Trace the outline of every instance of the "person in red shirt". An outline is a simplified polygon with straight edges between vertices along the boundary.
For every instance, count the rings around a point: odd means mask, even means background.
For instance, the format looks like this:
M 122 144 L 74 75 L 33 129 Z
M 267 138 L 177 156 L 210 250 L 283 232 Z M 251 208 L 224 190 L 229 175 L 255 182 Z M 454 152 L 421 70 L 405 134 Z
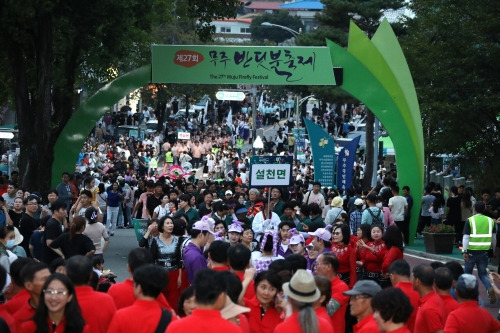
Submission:
M 6 289 L 4 295 L 8 300 L 5 304 L 5 309 L 13 316 L 19 309 L 23 305 L 28 302 L 30 295 L 28 291 L 24 288 L 24 284 L 21 277 L 21 271 L 24 266 L 33 261 L 32 259 L 28 258 L 22 258 L 22 257 L 15 260 L 10 266 L 10 271 L 11 283 Z
M 374 281 L 370 280 L 362 280 L 357 282 L 352 289 L 343 293 L 345 295 L 350 297 L 350 314 L 358 319 L 358 323 L 352 327 L 355 333 L 374 333 L 378 332 L 378 326 L 373 316 L 373 310 L 371 304 L 372 299 L 377 293 L 381 291 L 381 287 Z
M 129 332 L 155 332 L 160 324 L 160 320 L 165 316 L 165 322 L 162 327 L 162 333 L 176 318 L 172 313 L 162 309 L 156 300 L 167 284 L 164 269 L 151 263 L 140 267 L 135 270 L 133 275 L 134 283 L 134 294 L 136 299 L 133 305 L 118 310 L 114 315 L 109 325 L 108 332 L 112 333 Z
M 209 267 L 210 268 L 217 271 L 225 271 L 229 270 L 227 254 L 227 250 L 229 249 L 231 245 L 229 243 L 219 240 L 211 242 L 207 252 Z
M 109 324 L 116 311 L 116 307 L 111 296 L 104 293 L 94 291 L 88 283 L 92 275 L 93 268 L 91 260 L 87 257 L 81 256 L 74 256 L 66 261 L 66 273 L 75 287 L 75 291 L 78 303 L 81 309 L 82 316 L 89 327 L 91 332 L 104 333 L 107 331 Z
M 409 264 L 405 260 L 401 259 L 393 262 L 389 267 L 388 271 L 390 278 L 391 283 L 393 287 L 401 289 L 407 297 L 408 297 L 413 308 L 412 314 L 406 323 L 406 325 L 411 332 L 413 332 L 414 328 L 417 311 L 420 301 L 420 296 L 417 291 L 413 290 L 413 285 L 410 279 L 411 274 L 411 270 Z
M 344 281 L 351 289 L 357 281 L 356 268 L 356 252 L 354 248 L 350 246 L 350 229 L 348 225 L 343 224 L 343 225 L 333 225 L 332 236 L 331 251 L 336 255 L 339 262 L 339 267 L 338 274 L 342 281 Z
M 34 261 L 27 264 L 21 271 L 21 278 L 24 284 L 25 289 L 30 293 L 30 297 L 18 310 L 13 316 L 16 322 L 17 331 L 21 332 L 21 324 L 33 317 L 39 304 L 44 284 L 51 274 L 47 265 L 43 263 Z
M 226 300 L 226 286 L 224 281 L 221 277 L 221 273 L 210 269 L 198 270 L 194 278 L 194 284 L 196 300 L 198 307 L 191 315 L 171 323 L 166 332 L 169 333 L 183 333 L 187 332 L 194 333 L 215 333 L 226 332 L 243 333 L 240 327 L 233 323 L 222 318 L 220 310 L 224 307 Z
M 11 315 L 7 310 L 5 306 L 5 304 L 0 304 L 0 318 L 4 321 L 7 326 L 11 328 L 11 332 L 15 332 L 15 327 L 16 327 L 14 318 Z M 7 277 L 7 272 L 4 267 L 0 265 L 0 290 L 4 290 L 3 289 L 6 283 Z
M 114 284 L 109 289 L 107 293 L 113 298 L 116 308 L 119 309 L 130 306 L 134 303 L 136 299 L 134 293 L 134 283 L 132 279 L 127 279 L 123 282 Z M 147 249 L 141 248 L 137 248 L 129 252 L 127 269 L 130 275 L 132 276 L 135 270 L 144 265 L 153 263 L 153 259 L 151 253 Z M 167 302 L 163 294 L 159 294 L 157 300 L 161 307 L 169 311 L 173 311 L 172 307 Z
M 314 278 L 317 287 L 320 292 L 320 298 L 314 302 L 313 307 L 318 318 L 323 318 L 327 320 L 333 332 L 333 326 L 331 322 L 331 319 L 327 311 L 326 307 L 329 303 L 331 298 L 332 291 L 331 287 L 331 283 L 326 277 L 316 275 Z
M 251 333 L 272 333 L 277 325 L 282 322 L 279 314 L 275 306 L 275 301 L 282 287 L 282 282 L 280 277 L 276 272 L 267 270 L 259 273 L 255 278 L 255 296 L 250 300 L 245 302 L 245 306 L 249 307 L 251 311 L 246 313 L 249 323 Z
M 316 275 L 323 276 L 327 278 L 331 282 L 332 288 L 332 297 L 327 307 L 328 310 L 331 315 L 332 325 L 334 329 L 334 332 L 344 332 L 345 328 L 345 315 L 347 307 L 350 298 L 342 293 L 350 289 L 340 278 L 337 274 L 337 272 L 339 265 L 337 257 L 332 252 L 326 252 L 320 254 L 316 260 L 314 269 Z
M 385 255 L 382 262 L 382 267 L 381 277 L 379 281 L 380 282 L 382 289 L 391 285 L 389 278 L 388 270 L 393 261 L 403 259 L 403 236 L 399 228 L 395 225 L 390 225 L 386 230 L 384 234 L 383 239 L 385 243 L 388 250 Z
M 35 313 L 29 320 L 22 323 L 20 332 L 29 333 L 40 332 L 61 333 L 65 332 L 86 333 L 90 332 L 89 326 L 86 323 L 80 312 L 74 288 L 69 278 L 65 275 L 58 273 L 53 273 L 45 282 L 42 287 L 43 297 L 41 297 Z
M 485 332 L 500 332 L 500 323 L 492 317 L 487 310 L 478 306 L 479 286 L 477 278 L 473 275 L 469 274 L 462 274 L 458 279 L 455 288 L 459 306 L 449 314 L 445 324 L 444 331 L 452 333 Z
M 317 316 L 313 308 L 313 303 L 317 301 L 322 295 L 316 285 L 313 275 L 309 272 L 303 269 L 299 269 L 293 276 L 289 283 L 283 283 L 283 292 L 288 296 L 288 300 L 293 312 L 286 320 L 275 328 L 274 333 L 333 333 L 333 330 L 328 320 Z
M 443 301 L 445 308 L 445 322 L 450 312 L 458 307 L 458 302 L 452 297 L 451 293 L 451 289 L 453 281 L 453 275 L 450 269 L 446 267 L 439 267 L 434 270 L 435 275 L 434 282 L 434 289 L 436 293 L 440 296 Z
M 383 238 L 383 231 L 380 225 L 371 225 L 371 236 L 374 241 L 366 243 L 362 240 L 358 241 L 365 250 L 363 254 L 362 260 L 357 262 L 357 265 L 364 268 L 364 278 L 372 280 L 378 282 L 380 278 L 382 269 L 382 263 L 387 250 L 385 243 L 382 238 Z
M 442 300 L 439 296 L 433 289 L 434 279 L 434 272 L 432 266 L 425 264 L 420 264 L 413 268 L 413 277 L 412 281 L 414 290 L 418 292 L 421 298 L 419 307 L 417 312 L 414 330 L 415 333 L 424 333 L 439 332 L 444 329 L 445 319 L 446 318 L 444 304 Z
M 245 271 L 250 265 L 251 253 L 250 249 L 242 244 L 237 244 L 228 248 L 227 254 L 230 270 L 239 278 L 242 283 L 245 281 Z M 250 280 L 245 292 L 244 296 L 244 300 L 245 304 L 251 300 L 255 297 L 255 290 L 254 279 Z
M 411 315 L 413 309 L 408 298 L 401 289 L 391 287 L 382 290 L 375 295 L 372 299 L 373 317 L 377 323 L 378 327 L 381 332 L 400 333 L 408 333 L 412 332 L 405 326 L 405 324 Z

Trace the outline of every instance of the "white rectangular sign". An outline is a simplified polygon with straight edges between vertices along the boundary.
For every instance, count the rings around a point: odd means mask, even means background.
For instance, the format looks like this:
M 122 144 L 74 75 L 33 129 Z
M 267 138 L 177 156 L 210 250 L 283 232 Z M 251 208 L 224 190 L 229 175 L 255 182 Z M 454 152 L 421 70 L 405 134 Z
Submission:
M 190 133 L 188 132 L 178 132 L 178 139 L 183 140 L 189 140 L 190 138 Z
M 290 182 L 291 174 L 291 164 L 252 164 L 250 179 L 250 184 L 255 187 L 282 186 L 289 186 Z

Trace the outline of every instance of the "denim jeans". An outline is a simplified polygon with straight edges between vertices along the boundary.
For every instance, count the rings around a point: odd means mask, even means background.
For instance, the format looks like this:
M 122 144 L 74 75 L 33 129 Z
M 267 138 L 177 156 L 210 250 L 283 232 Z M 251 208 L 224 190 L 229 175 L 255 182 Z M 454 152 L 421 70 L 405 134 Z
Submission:
M 482 282 L 486 289 L 487 290 L 491 289 L 492 287 L 488 279 L 486 269 L 488 265 L 488 254 L 486 251 L 481 253 L 475 254 L 468 254 L 468 261 L 465 261 L 464 270 L 465 273 L 472 274 L 475 265 L 477 265 L 477 269 L 479 278 Z
M 108 206 L 107 209 L 107 216 L 106 227 L 108 234 L 114 234 L 118 218 L 119 207 L 112 207 Z

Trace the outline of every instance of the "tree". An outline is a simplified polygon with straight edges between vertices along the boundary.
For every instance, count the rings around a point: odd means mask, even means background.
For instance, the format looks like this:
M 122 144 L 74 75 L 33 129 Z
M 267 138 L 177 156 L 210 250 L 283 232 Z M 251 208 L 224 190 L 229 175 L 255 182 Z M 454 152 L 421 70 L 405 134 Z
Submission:
M 270 14 L 268 12 L 254 18 L 250 26 L 250 30 L 252 35 L 252 39 L 258 41 L 270 40 L 277 44 L 294 37 L 294 34 L 282 28 L 269 26 L 262 26 L 263 21 L 273 24 L 280 25 L 295 31 L 300 32 L 304 27 L 299 17 L 297 16 L 291 16 L 288 11 L 279 11 L 276 13 Z
M 463 173 L 474 174 L 480 181 L 499 184 L 500 178 L 496 166 L 496 158 L 500 153 L 498 143 L 500 139 L 499 115 L 500 105 L 500 88 L 497 75 L 500 71 L 500 64 L 498 60 L 500 56 L 500 23 L 497 19 L 500 13 L 500 3 L 492 0 L 483 1 L 473 0 L 444 1 L 418 0 L 413 2 L 412 9 L 416 16 L 408 22 L 408 34 L 401 42 L 411 70 L 419 98 L 424 130 L 426 134 L 425 146 L 426 154 L 450 154 L 457 155 Z
M 64 1 L 56 0 L 34 1 L 0 0 L 0 40 L 2 47 L 0 51 L 0 82 L 7 82 L 8 95 L 0 95 L 2 104 L 11 100 L 15 106 L 19 127 L 19 139 L 20 151 L 19 164 L 21 186 L 42 191 L 49 189 L 51 182 L 51 168 L 54 158 L 53 146 L 73 112 L 75 91 L 82 81 L 95 88 L 108 79 L 107 71 L 112 65 L 118 74 L 150 62 L 151 24 L 160 24 L 159 20 L 172 21 L 171 11 L 175 6 L 176 0 L 108 0 Z M 199 20 L 198 32 L 206 39 L 209 33 L 204 27 L 207 18 L 225 16 L 236 11 L 235 0 L 217 0 L 208 2 L 187 1 L 193 10 L 189 11 L 189 17 L 196 16 Z
M 350 1 L 330 0 L 321 0 L 325 6 L 323 11 L 316 17 L 320 25 L 313 33 L 301 35 L 298 41 L 298 45 L 326 45 L 325 39 L 330 39 L 339 45 L 347 47 L 347 43 L 350 21 L 352 21 L 370 37 L 374 34 L 380 23 L 381 18 L 384 11 L 390 9 L 399 9 L 404 5 L 404 0 L 373 0 L 369 1 L 361 0 Z M 375 157 L 373 131 L 374 121 L 375 119 L 371 111 L 367 109 L 366 126 L 367 130 L 366 137 L 366 167 L 364 174 L 363 186 L 367 187 L 371 186 L 373 166 L 372 162 Z M 346 102 L 351 103 L 356 101 L 353 97 L 336 88 L 332 89 L 329 87 L 312 87 L 311 90 L 318 98 L 323 98 L 330 101 L 336 101 L 342 103 Z

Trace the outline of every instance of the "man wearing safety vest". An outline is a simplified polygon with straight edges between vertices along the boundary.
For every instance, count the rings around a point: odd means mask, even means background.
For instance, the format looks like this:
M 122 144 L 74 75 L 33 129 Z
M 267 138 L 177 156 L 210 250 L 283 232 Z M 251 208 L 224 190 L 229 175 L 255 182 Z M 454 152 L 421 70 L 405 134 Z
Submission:
M 465 263 L 464 271 L 468 274 L 472 274 L 475 265 L 477 265 L 478 276 L 487 290 L 489 300 L 492 305 L 496 302 L 496 296 L 488 278 L 486 269 L 488 265 L 488 252 L 490 248 L 494 248 L 493 240 L 494 240 L 493 234 L 494 236 L 495 221 L 489 217 L 483 215 L 486 208 L 484 202 L 477 202 L 474 206 L 474 213 L 476 214 L 469 218 L 465 224 L 463 232 L 463 256 Z

